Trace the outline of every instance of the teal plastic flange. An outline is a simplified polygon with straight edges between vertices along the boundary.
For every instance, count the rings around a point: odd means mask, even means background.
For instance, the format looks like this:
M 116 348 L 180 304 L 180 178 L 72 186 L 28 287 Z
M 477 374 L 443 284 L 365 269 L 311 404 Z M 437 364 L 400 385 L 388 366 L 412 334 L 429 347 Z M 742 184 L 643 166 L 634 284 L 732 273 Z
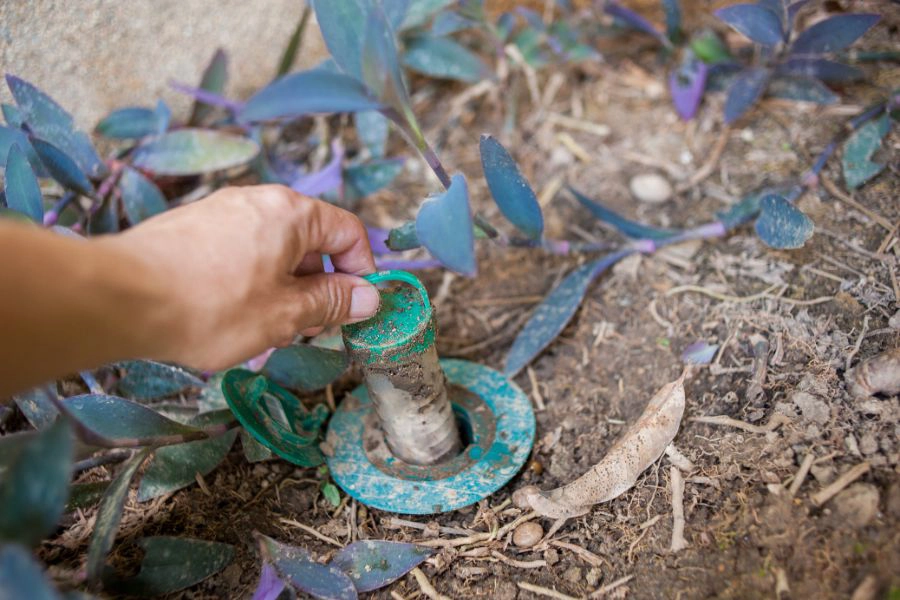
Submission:
M 486 444 L 470 443 L 462 452 L 470 459 L 463 469 L 443 477 L 436 476 L 428 477 L 398 474 L 397 470 L 375 465 L 364 445 L 366 423 L 371 421 L 373 407 L 365 385 L 357 387 L 338 407 L 330 421 L 326 442 L 326 463 L 335 482 L 351 497 L 370 507 L 402 514 L 431 514 L 451 511 L 476 503 L 501 488 L 521 469 L 531 452 L 535 434 L 535 420 L 530 401 L 521 389 L 496 370 L 472 362 L 454 359 L 442 359 L 440 363 L 449 383 L 460 386 L 482 400 L 492 413 L 494 422 L 493 439 Z M 469 406 L 454 401 L 454 410 L 466 421 Z

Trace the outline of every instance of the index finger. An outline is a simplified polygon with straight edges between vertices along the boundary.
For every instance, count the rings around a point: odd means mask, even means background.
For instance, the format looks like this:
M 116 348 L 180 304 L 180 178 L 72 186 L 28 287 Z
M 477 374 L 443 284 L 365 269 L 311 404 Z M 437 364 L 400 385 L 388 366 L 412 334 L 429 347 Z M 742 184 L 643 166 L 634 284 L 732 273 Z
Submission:
M 296 224 L 302 235 L 304 254 L 315 252 L 329 255 L 336 271 L 361 276 L 375 272 L 376 268 L 366 229 L 358 217 L 348 211 L 328 203 L 295 193 L 297 197 L 295 216 Z M 297 257 L 298 263 L 304 258 Z

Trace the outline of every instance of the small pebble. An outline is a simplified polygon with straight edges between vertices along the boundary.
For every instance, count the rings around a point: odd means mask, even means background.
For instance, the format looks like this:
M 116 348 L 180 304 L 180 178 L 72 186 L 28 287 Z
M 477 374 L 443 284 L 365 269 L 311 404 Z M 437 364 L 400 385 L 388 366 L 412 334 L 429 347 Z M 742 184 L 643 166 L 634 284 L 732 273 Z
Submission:
M 659 204 L 669 200 L 672 196 L 673 192 L 671 184 L 663 177 L 657 174 L 648 173 L 638 175 L 632 178 L 629 185 L 632 194 L 640 201 L 653 204 Z
M 541 525 L 534 521 L 528 521 L 517 526 L 513 534 L 513 543 L 520 548 L 530 548 L 537 544 L 542 538 L 544 533 Z

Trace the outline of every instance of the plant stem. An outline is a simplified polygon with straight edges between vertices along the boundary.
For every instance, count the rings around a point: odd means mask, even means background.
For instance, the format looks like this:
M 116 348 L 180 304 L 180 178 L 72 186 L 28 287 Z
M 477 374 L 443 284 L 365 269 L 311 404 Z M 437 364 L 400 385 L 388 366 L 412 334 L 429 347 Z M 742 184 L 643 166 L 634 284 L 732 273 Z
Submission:
M 60 215 L 77 196 L 74 192 L 68 191 L 62 197 L 44 216 L 43 223 L 44 227 L 51 227 L 57 224 Z

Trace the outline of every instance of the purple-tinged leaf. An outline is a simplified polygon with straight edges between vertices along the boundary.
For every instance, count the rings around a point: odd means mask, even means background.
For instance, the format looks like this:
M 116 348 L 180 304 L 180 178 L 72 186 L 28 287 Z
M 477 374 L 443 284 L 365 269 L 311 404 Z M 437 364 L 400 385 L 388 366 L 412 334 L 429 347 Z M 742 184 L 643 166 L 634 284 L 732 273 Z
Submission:
M 832 91 L 818 80 L 810 77 L 798 76 L 776 76 L 771 79 L 767 88 L 767 96 L 803 102 L 808 102 L 823 105 L 833 104 L 839 101 L 839 96 Z
M 437 15 L 434 20 L 431 27 L 431 33 L 436 36 L 446 36 L 457 32 L 476 27 L 477 23 L 471 19 L 465 17 L 456 12 L 448 11 Z
M 319 171 L 302 175 L 294 180 L 290 187 L 299 193 L 311 196 L 319 196 L 323 194 L 340 188 L 342 184 L 342 164 L 344 157 L 344 149 L 338 140 L 332 143 L 332 159 Z
M 758 99 L 762 97 L 769 82 L 770 70 L 763 68 L 749 68 L 740 72 L 733 80 L 728 90 L 724 111 L 726 123 L 730 124 L 734 122 L 749 110 Z
M 26 134 L 21 130 L 10 127 L 0 126 L 0 161 L 5 161 L 8 155 L 10 149 L 13 144 L 18 145 L 28 158 L 33 170 L 38 177 L 46 177 L 48 174 L 43 164 L 34 149 Z M 5 167 L 5 162 L 1 162 L 0 167 Z
M 405 260 L 385 258 L 377 256 L 375 258 L 376 266 L 378 270 L 399 270 L 414 271 L 441 267 L 442 263 L 434 259 Z
M 850 14 L 834 16 L 817 23 L 801 33 L 793 43 L 790 50 L 792 55 L 815 54 L 820 54 L 840 51 L 849 46 L 864 34 L 882 18 L 876 14 Z
M 377 100 L 361 82 L 347 75 L 319 69 L 315 69 L 288 75 L 275 81 L 252 96 L 237 116 L 244 122 L 254 122 L 285 118 L 295 118 L 306 115 L 379 110 L 383 108 L 383 103 Z
M 93 582 L 99 581 L 104 567 L 106 557 L 112 547 L 122 515 L 130 484 L 137 471 L 144 462 L 151 452 L 151 448 L 145 448 L 130 458 L 106 490 L 98 511 L 92 536 L 89 544 L 86 568 L 88 581 Z
M 629 238 L 636 239 L 662 240 L 677 235 L 678 231 L 658 228 L 645 225 L 627 219 L 586 196 L 573 188 L 569 186 L 570 191 L 576 199 L 596 217 L 612 226 L 622 234 Z
M 99 177 L 105 175 L 107 169 L 88 138 L 83 132 L 76 130 L 73 117 L 51 98 L 33 85 L 15 76 L 7 75 L 6 80 L 12 94 L 15 99 L 23 119 L 34 136 L 45 140 L 75 160 L 80 169 L 90 177 Z
M 780 25 L 780 29 L 783 33 L 784 29 L 786 13 L 784 0 L 758 0 L 757 4 L 773 13 L 778 18 Z
M 169 87 L 178 92 L 193 97 L 195 101 L 211 107 L 217 107 L 222 108 L 234 113 L 240 112 L 246 104 L 244 103 L 228 99 L 222 95 L 176 81 L 170 79 Z
M 286 584 L 279 578 L 277 573 L 273 567 L 267 562 L 263 562 L 261 572 L 260 580 L 251 600 L 276 600 L 284 589 Z
M 785 4 L 787 4 L 787 25 L 792 25 L 797 14 L 804 6 L 808 4 L 810 0 L 798 0 L 791 2 L 788 0 L 784 0 Z
M 415 226 L 416 237 L 429 252 L 449 269 L 468 276 L 473 276 L 477 273 L 472 217 L 470 209 L 467 184 L 463 175 L 453 175 L 450 187 L 446 192 L 430 197 L 423 202 L 416 217 Z
M 591 282 L 604 271 L 631 252 L 626 250 L 610 254 L 585 264 L 571 272 L 549 293 L 535 310 L 516 338 L 505 360 L 504 374 L 511 378 L 529 363 L 557 337 L 572 318 L 580 305 Z
M 72 157 L 54 145 L 41 139 L 31 138 L 31 144 L 46 169 L 53 178 L 64 187 L 91 197 L 95 194 L 93 186 L 85 173 Z
M 821 58 L 798 58 L 794 57 L 784 62 L 775 69 L 777 73 L 810 77 L 827 82 L 849 82 L 859 80 L 865 76 L 862 70 L 849 65 Z
M 352 543 L 341 550 L 332 558 L 330 564 L 336 566 L 350 577 L 358 592 L 369 592 L 385 586 L 400 578 L 433 554 L 434 549 L 409 543 L 379 540 L 366 540 Z
M 24 152 L 18 145 L 14 144 L 9 149 L 4 176 L 4 189 L 6 206 L 27 216 L 37 223 L 43 224 L 43 198 L 38 181 Z
M 148 108 L 140 107 L 127 107 L 114 111 L 102 119 L 95 128 L 96 133 L 112 139 L 138 139 L 158 133 L 160 128 L 160 119 L 156 111 Z
M 161 134 L 167 131 L 171 122 L 171 110 L 165 102 L 161 100 L 159 100 L 154 111 L 157 121 L 157 127 L 155 133 Z
M 719 344 L 710 344 L 704 341 L 698 341 L 686 347 L 681 356 L 682 361 L 688 364 L 703 365 L 710 363 L 718 350 Z
M 6 543 L 11 542 L 32 546 L 54 530 L 63 511 L 68 497 L 73 455 L 73 438 L 71 426 L 67 419 L 59 418 L 52 425 L 34 435 L 12 437 L 3 448 L 3 455 L 0 459 L 5 467 L 0 486 L 0 542 Z
M 286 388 L 303 391 L 313 391 L 325 388 L 329 384 L 333 382 L 345 372 L 349 365 L 349 359 L 346 352 L 317 347 L 308 344 L 298 343 L 274 351 L 264 365 L 261 372 L 267 377 Z
M 715 16 L 751 40 L 765 46 L 775 46 L 783 40 L 780 20 L 777 15 L 768 9 L 757 4 L 736 4 L 719 9 L 714 12 Z
M 457 42 L 449 38 L 423 34 L 409 38 L 406 42 L 406 50 L 403 56 L 403 64 L 410 69 L 434 78 L 455 80 L 467 83 L 474 83 L 490 77 L 490 70 L 481 58 Z
M 165 211 L 167 206 L 165 197 L 156 185 L 139 172 L 126 166 L 123 171 L 118 184 L 121 193 L 124 210 L 128 221 L 133 225 Z
M 362 111 L 354 114 L 354 119 L 355 125 L 359 139 L 368 150 L 371 157 L 376 159 L 384 157 L 389 134 L 389 120 L 380 113 L 376 111 Z
M 355 196 L 362 198 L 375 193 L 389 185 L 403 170 L 405 162 L 404 158 L 394 158 L 390 159 L 380 159 L 346 168 L 343 175 L 348 188 Z
M 40 566 L 28 550 L 17 544 L 8 544 L 0 546 L 0 593 L 4 600 L 24 599 L 35 600 L 62 600 L 62 598 Z
M 228 59 L 222 48 L 216 50 L 210 62 L 204 71 L 200 82 L 199 89 L 220 96 L 224 90 L 228 75 Z M 196 126 L 202 124 L 213 110 L 213 105 L 207 103 L 199 97 L 195 101 L 188 122 L 188 126 Z
M 606 3 L 604 10 L 606 13 L 623 22 L 635 29 L 651 35 L 661 43 L 666 46 L 671 46 L 671 41 L 651 23 L 641 15 L 615 2 L 611 1 Z
M 755 224 L 755 229 L 761 240 L 769 246 L 776 249 L 794 249 L 802 247 L 813 234 L 814 224 L 807 216 L 783 198 L 776 195 L 769 195 L 762 198 L 761 203 L 761 213 Z
M 855 189 L 882 171 L 886 165 L 873 162 L 871 158 L 881 145 L 883 139 L 890 129 L 890 118 L 887 114 L 879 118 L 871 120 L 853 133 L 844 145 L 842 160 L 842 168 L 845 181 L 849 189 Z
M 358 594 L 353 582 L 341 569 L 333 565 L 324 565 L 316 562 L 308 552 L 302 548 L 282 544 L 264 535 L 256 533 L 263 561 L 272 565 L 280 577 L 293 587 L 316 598 L 327 600 L 356 600 Z
M 85 431 L 92 435 L 106 441 L 106 446 L 148 445 L 159 439 L 169 439 L 181 436 L 197 436 L 201 432 L 196 428 L 187 426 L 167 418 L 151 409 L 120 397 L 96 394 L 86 394 L 63 399 L 59 405 L 65 413 Z
M 126 396 L 141 401 L 152 400 L 179 395 L 190 389 L 200 389 L 205 387 L 204 382 L 184 368 L 154 361 L 144 360 L 123 361 L 114 365 L 122 370 L 122 376 L 118 384 L 118 391 Z
M 143 538 L 138 543 L 144 552 L 140 572 L 134 577 L 123 579 L 108 571 L 104 575 L 104 587 L 109 591 L 119 595 L 151 597 L 155 597 L 179 591 L 194 585 L 222 570 L 231 562 L 234 555 L 233 545 L 181 537 L 158 536 Z
M 149 138 L 134 150 L 131 156 L 133 166 L 160 175 L 176 176 L 193 175 L 218 171 L 244 165 L 256 157 L 259 151 L 259 145 L 250 139 L 240 136 L 217 131 L 197 129 L 178 129 L 153 138 Z
M 709 69 L 705 62 L 698 59 L 691 50 L 688 50 L 679 66 L 669 75 L 669 87 L 674 106 L 680 117 L 685 120 L 691 120 L 696 114 L 704 93 Z
M 59 412 L 54 404 L 58 397 L 55 386 L 47 385 L 19 394 L 13 397 L 16 404 L 31 425 L 36 429 L 43 429 L 51 425 L 57 419 Z
M 393 30 L 387 22 L 382 6 L 376 2 L 371 6 L 367 18 L 361 66 L 363 81 L 380 101 L 408 119 L 412 111 L 409 97 L 402 73 Z
M 483 135 L 480 141 L 480 153 L 483 170 L 488 187 L 495 202 L 505 217 L 529 238 L 535 240 L 541 239 L 544 227 L 542 211 L 534 191 L 520 171 L 517 164 L 500 142 L 491 136 Z

